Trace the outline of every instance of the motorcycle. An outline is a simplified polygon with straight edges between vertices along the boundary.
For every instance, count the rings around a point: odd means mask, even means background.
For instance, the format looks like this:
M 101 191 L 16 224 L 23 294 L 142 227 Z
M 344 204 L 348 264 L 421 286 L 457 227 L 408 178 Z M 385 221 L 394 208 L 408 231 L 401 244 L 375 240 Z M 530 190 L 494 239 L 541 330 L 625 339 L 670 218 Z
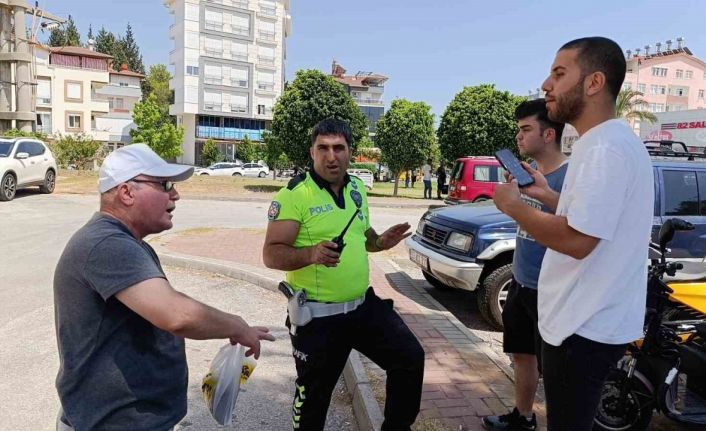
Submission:
M 674 277 L 683 267 L 683 263 L 666 261 L 667 247 L 677 231 L 694 230 L 693 225 L 680 219 L 669 219 L 661 227 L 659 233 L 659 244 L 650 244 L 651 252 L 657 252 L 658 257 L 653 259 L 648 272 L 647 303 L 644 338 L 630 344 L 625 355 L 610 373 L 604 386 L 594 422 L 594 430 L 629 431 L 646 430 L 652 420 L 654 411 L 659 412 L 675 423 L 706 429 L 706 280 L 665 282 L 665 276 Z

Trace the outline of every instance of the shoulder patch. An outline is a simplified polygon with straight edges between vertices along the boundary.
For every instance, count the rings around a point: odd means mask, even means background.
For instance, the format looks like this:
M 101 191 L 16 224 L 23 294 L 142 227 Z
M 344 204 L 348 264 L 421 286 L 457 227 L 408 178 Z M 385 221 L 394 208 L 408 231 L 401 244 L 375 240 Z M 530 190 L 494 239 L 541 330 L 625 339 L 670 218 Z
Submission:
M 287 190 L 292 190 L 299 184 L 303 182 L 306 178 L 306 172 L 303 173 L 298 175 L 292 178 L 289 182 L 287 186 Z
M 272 221 L 276 220 L 279 215 L 281 208 L 281 204 L 277 201 L 272 201 L 268 211 L 268 218 L 271 222 Z

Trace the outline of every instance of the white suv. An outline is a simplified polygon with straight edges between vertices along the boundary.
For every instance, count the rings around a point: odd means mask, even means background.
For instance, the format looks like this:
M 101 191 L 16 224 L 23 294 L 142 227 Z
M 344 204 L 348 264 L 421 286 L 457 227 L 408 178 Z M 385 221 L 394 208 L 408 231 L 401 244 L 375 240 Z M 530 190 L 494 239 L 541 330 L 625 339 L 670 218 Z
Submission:
M 0 201 L 11 201 L 14 197 L 17 189 L 35 186 L 39 186 L 41 193 L 53 193 L 55 186 L 57 167 L 56 162 L 49 148 L 40 140 L 29 138 L 0 138 Z

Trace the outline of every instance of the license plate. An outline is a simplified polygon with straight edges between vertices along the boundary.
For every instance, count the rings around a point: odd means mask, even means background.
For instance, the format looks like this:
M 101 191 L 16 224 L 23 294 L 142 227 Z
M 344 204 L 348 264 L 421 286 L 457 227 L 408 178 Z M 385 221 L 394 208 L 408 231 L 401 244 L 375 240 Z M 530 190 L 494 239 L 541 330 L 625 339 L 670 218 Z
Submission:
M 427 257 L 416 251 L 412 249 L 410 249 L 410 259 L 419 266 L 423 268 L 424 269 L 428 269 L 429 264 L 428 261 L 428 257 Z

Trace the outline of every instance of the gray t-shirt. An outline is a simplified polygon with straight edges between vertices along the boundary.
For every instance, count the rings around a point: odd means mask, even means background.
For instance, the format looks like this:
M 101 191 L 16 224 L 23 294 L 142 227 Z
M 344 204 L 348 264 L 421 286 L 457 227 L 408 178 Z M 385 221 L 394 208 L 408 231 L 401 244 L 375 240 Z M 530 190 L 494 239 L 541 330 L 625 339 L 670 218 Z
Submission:
M 78 431 L 91 429 L 112 430 L 166 430 L 178 423 L 186 414 L 187 371 L 184 340 L 152 325 L 115 298 L 115 294 L 142 281 L 154 278 L 165 278 L 157 255 L 148 244 L 135 238 L 124 224 L 109 216 L 97 213 L 87 224 L 75 233 L 68 243 L 57 265 L 54 281 L 55 322 L 61 362 L 56 385 L 66 421 Z

